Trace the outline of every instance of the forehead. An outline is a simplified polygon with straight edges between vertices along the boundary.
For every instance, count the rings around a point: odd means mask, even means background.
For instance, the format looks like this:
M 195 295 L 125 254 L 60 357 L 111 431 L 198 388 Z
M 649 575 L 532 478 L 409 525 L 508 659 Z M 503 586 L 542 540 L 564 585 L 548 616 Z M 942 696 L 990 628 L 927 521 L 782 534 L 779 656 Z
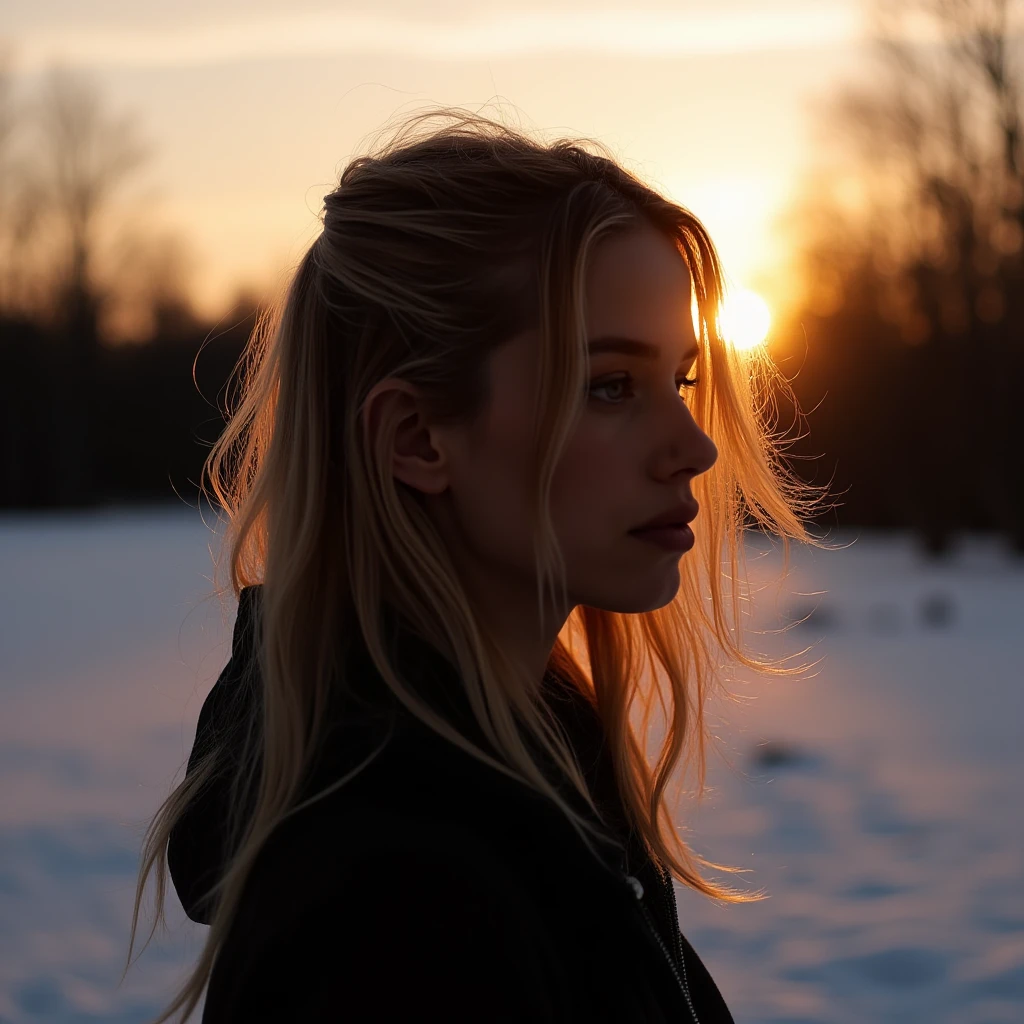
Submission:
M 674 242 L 646 225 L 604 240 L 596 247 L 588 267 L 585 302 L 585 327 L 588 338 L 611 335 L 639 340 L 659 347 L 670 361 L 692 350 L 696 344 L 690 305 L 690 274 Z M 539 330 L 533 327 L 501 343 L 489 356 L 490 398 L 485 429 L 473 433 L 473 443 L 484 443 L 493 429 L 525 431 L 530 400 L 539 394 Z
M 587 335 L 614 334 L 640 338 L 662 346 L 676 347 L 694 338 L 691 310 L 691 278 L 685 262 L 674 241 L 647 225 L 605 239 L 596 248 L 588 268 L 585 303 Z

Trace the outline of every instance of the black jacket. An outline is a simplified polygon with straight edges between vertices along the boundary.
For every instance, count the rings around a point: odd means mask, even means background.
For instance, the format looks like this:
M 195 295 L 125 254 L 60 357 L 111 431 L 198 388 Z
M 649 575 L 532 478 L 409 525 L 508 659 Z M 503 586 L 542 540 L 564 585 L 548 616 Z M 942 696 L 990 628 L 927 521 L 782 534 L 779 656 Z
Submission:
M 598 806 L 606 812 L 620 842 L 599 845 L 604 870 L 557 807 L 436 735 L 396 704 L 360 644 L 348 652 L 358 689 L 332 712 L 332 732 L 305 791 L 311 794 L 382 749 L 353 780 L 280 824 L 257 858 L 233 926 L 216 960 L 206 995 L 203 1022 L 355 1022 L 406 1021 L 679 1024 L 731 1024 L 732 1018 L 710 975 L 679 930 L 671 879 L 650 861 L 625 824 L 599 717 L 586 697 L 552 674 L 543 690 L 569 735 Z M 219 875 L 224 862 L 226 786 L 219 778 L 201 794 L 170 836 L 169 871 L 183 907 L 193 920 L 208 924 L 210 912 L 200 895 Z M 242 668 L 252 659 L 258 623 L 259 586 L 242 590 L 230 658 L 203 706 L 189 767 L 215 736 L 232 748 L 244 707 L 260 699 L 256 688 L 247 693 Z M 390 634 L 393 653 L 420 693 L 486 749 L 491 749 L 469 714 L 454 667 L 410 631 L 396 629 Z M 582 811 L 585 807 L 562 778 L 559 790 Z

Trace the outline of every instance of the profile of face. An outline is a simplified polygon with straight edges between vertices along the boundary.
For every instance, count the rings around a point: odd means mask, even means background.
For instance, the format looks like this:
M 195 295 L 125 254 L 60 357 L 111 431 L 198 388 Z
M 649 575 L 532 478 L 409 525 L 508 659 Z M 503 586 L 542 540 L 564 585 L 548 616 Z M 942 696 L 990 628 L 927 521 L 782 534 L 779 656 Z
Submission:
M 645 225 L 610 237 L 596 247 L 586 280 L 585 329 L 591 352 L 591 371 L 585 409 L 554 476 L 551 500 L 553 523 L 565 560 L 570 608 L 580 604 L 629 613 L 653 610 L 671 601 L 679 588 L 679 554 L 632 535 L 630 531 L 675 505 L 692 501 L 691 481 L 714 465 L 719 453 L 711 438 L 697 425 L 687 405 L 684 378 L 692 377 L 697 350 L 691 311 L 691 275 L 673 241 Z M 426 506 L 473 593 L 503 618 L 536 616 L 536 586 L 527 495 L 534 468 L 530 454 L 533 406 L 539 383 L 539 336 L 534 330 L 513 337 L 490 355 L 491 396 L 478 421 L 467 427 L 427 427 L 412 414 L 401 421 L 396 439 L 393 470 L 398 478 L 425 495 Z M 616 351 L 606 339 L 641 341 L 635 351 Z M 690 528 L 700 531 L 699 516 Z

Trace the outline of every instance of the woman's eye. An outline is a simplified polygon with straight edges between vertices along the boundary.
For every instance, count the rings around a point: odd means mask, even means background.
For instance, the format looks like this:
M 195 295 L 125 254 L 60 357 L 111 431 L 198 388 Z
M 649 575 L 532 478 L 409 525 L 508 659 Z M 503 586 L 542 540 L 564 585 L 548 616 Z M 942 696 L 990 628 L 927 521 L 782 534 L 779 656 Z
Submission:
M 626 374 L 594 383 L 590 389 L 590 394 L 604 389 L 629 388 L 627 394 L 616 399 L 605 398 L 601 400 L 609 404 L 621 404 L 625 397 L 632 397 L 634 393 L 632 389 L 633 379 L 631 375 Z M 699 382 L 697 378 L 689 378 L 685 376 L 676 380 L 677 387 L 681 394 L 683 388 L 692 388 Z
M 608 380 L 591 385 L 590 394 L 592 395 L 597 391 L 627 387 L 631 382 L 631 378 L 627 377 L 621 377 L 616 379 Z M 618 404 L 621 399 L 611 399 L 605 398 L 604 401 L 614 404 Z M 632 394 L 631 390 L 628 394 Z

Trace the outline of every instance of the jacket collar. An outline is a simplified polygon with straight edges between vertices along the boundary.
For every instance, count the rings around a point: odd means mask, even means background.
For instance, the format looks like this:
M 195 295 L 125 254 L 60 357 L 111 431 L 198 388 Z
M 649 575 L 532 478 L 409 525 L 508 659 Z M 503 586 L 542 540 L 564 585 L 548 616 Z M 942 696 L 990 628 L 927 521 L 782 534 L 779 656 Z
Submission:
M 615 779 L 614 767 L 600 716 L 588 698 L 569 680 L 549 670 L 542 683 L 541 696 L 564 730 L 595 802 L 607 824 L 602 826 L 557 766 L 534 740 L 526 739 L 540 765 L 572 807 L 611 834 L 609 842 L 596 844 L 608 869 L 621 874 L 650 864 L 648 856 L 628 823 Z M 382 618 L 384 645 L 401 678 L 428 705 L 489 755 L 500 757 L 476 721 L 456 666 L 420 635 L 394 609 L 388 608 Z M 442 745 L 448 742 L 415 717 L 393 694 L 373 662 L 358 630 L 353 630 L 346 659 L 346 692 L 335 702 L 325 752 L 330 762 L 330 746 L 338 748 L 349 745 L 339 732 L 351 736 L 372 722 L 392 725 Z M 493 770 L 480 764 L 480 771 Z

